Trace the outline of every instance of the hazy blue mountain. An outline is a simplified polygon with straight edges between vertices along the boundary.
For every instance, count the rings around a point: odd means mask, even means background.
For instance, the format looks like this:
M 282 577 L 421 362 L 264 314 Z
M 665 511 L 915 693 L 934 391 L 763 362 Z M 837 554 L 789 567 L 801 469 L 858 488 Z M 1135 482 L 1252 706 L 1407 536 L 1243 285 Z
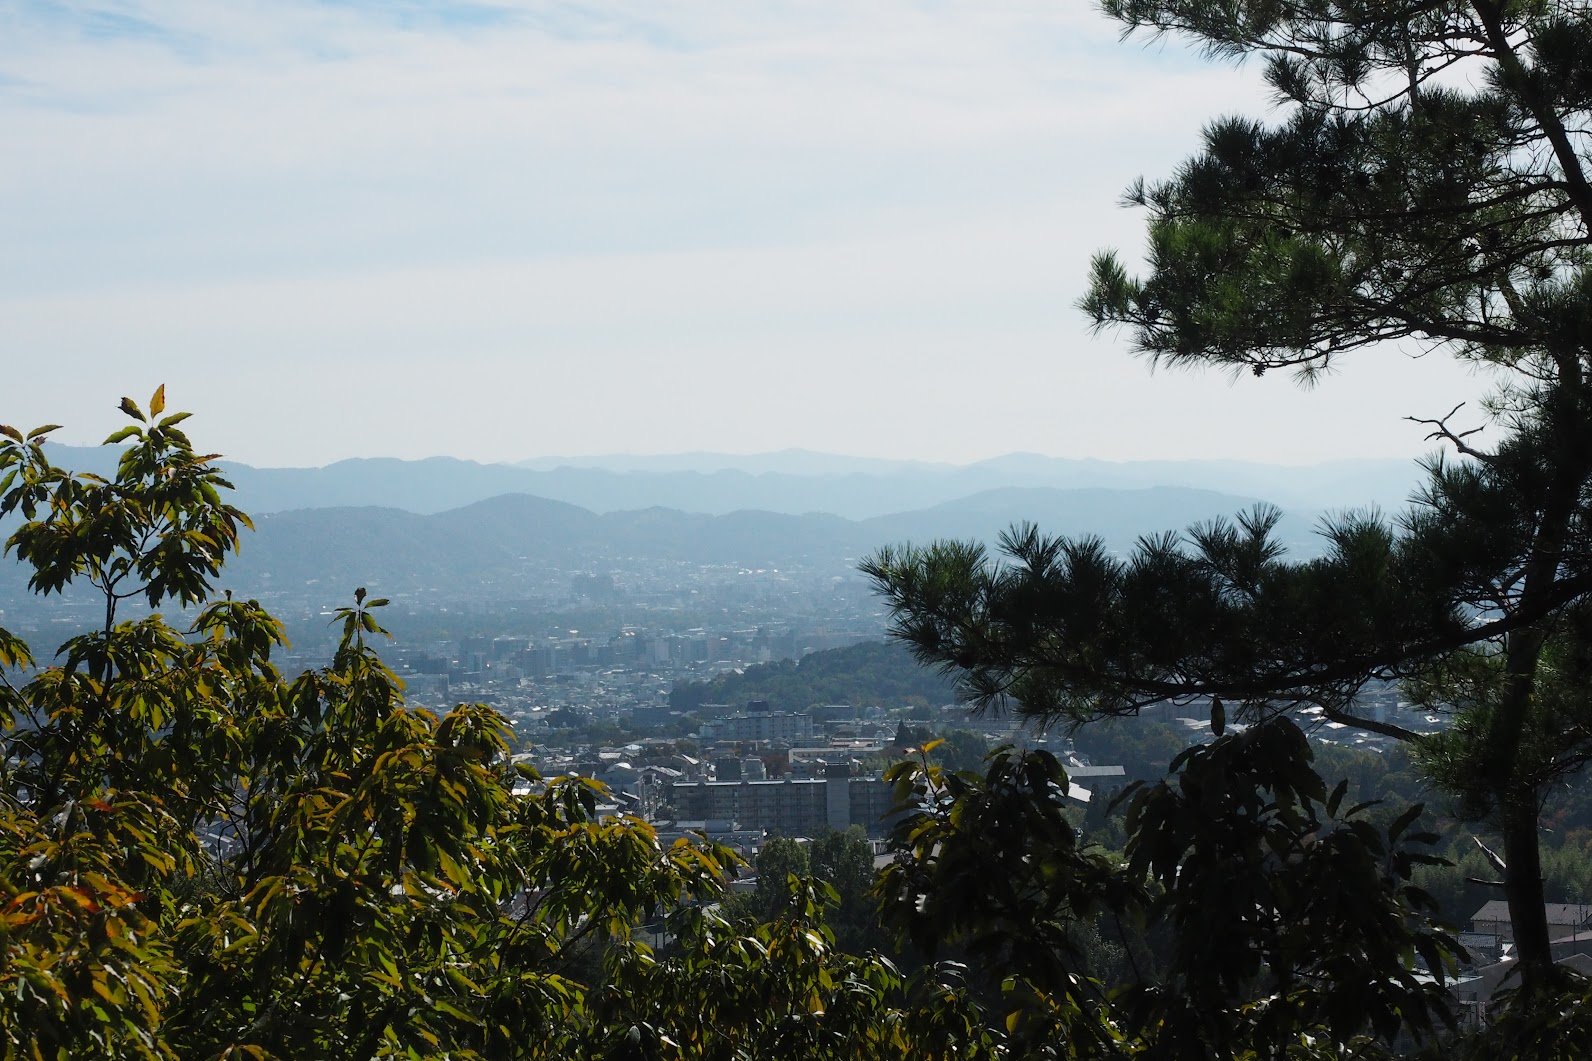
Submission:
M 1168 488 L 1125 491 L 1024 488 L 990 491 L 931 508 L 857 522 L 826 514 L 796 515 L 750 510 L 713 516 L 657 507 L 600 514 L 561 502 L 519 494 L 499 496 L 443 513 L 424 515 L 377 507 L 307 509 L 264 515 L 230 569 L 228 582 L 250 593 L 265 588 L 285 589 L 318 580 L 379 585 L 383 591 L 443 587 L 459 591 L 491 586 L 506 590 L 558 572 L 588 568 L 641 570 L 658 563 L 847 569 L 882 545 L 949 537 L 994 541 L 1001 530 L 1024 519 L 1037 521 L 1048 533 L 1095 534 L 1124 551 L 1143 533 L 1172 530 L 1251 507 L 1253 499 L 1213 492 Z M 1286 518 L 1281 537 L 1308 552 L 1316 548 L 1308 533 L 1316 516 L 1307 512 Z
M 740 454 L 701 452 L 655 455 L 614 454 L 587 456 L 546 456 L 515 462 L 515 466 L 542 471 L 564 468 L 594 469 L 621 473 L 698 472 L 739 471 L 754 475 L 773 474 L 800 476 L 890 475 L 895 474 L 936 474 L 954 471 L 955 465 L 931 462 L 856 457 L 792 448 L 768 453 Z
M 958 475 L 967 481 L 1000 480 L 998 485 L 1076 488 L 1099 487 L 1114 489 L 1163 486 L 1216 491 L 1265 498 L 1285 507 L 1324 508 L 1362 507 L 1372 503 L 1388 510 L 1402 508 L 1422 474 L 1415 462 L 1389 459 L 1335 461 L 1316 465 L 1295 467 L 1240 461 L 1143 461 L 1117 462 L 1088 459 L 1061 459 L 1032 454 L 1011 454 L 958 469 Z
M 863 538 L 856 524 L 828 515 L 798 516 L 757 511 L 710 516 L 659 508 L 602 514 L 528 495 L 504 495 L 444 513 L 423 516 L 383 507 L 300 509 L 261 517 L 238 559 L 229 565 L 230 580 L 255 585 L 267 574 L 274 588 L 299 585 L 318 579 L 369 581 L 390 589 L 428 587 L 464 589 L 490 583 L 508 584 L 530 571 L 640 566 L 661 562 L 771 566 L 800 562 L 840 565 Z
M 1050 534 L 1096 535 L 1118 549 L 1126 548 L 1143 535 L 1166 531 L 1179 531 L 1196 522 L 1235 515 L 1260 503 L 1257 499 L 1195 489 L 1160 487 L 1132 490 L 1082 489 L 1068 490 L 1034 487 L 1011 487 L 985 491 L 928 509 L 873 518 L 863 524 L 877 542 L 910 541 L 922 542 L 939 537 L 980 540 L 993 543 L 1001 531 L 1018 523 L 1031 522 Z M 1293 548 L 1314 550 L 1312 530 L 1320 514 L 1310 511 L 1284 515 L 1278 536 Z
M 1401 460 L 1341 460 L 1302 468 L 1241 461 L 1144 461 L 1118 462 L 1015 453 L 963 466 L 926 462 L 877 460 L 789 450 L 776 453 L 744 455 L 709 453 L 640 456 L 550 457 L 521 462 L 519 466 L 556 474 L 533 491 L 603 509 L 605 491 L 615 487 L 644 490 L 647 502 L 718 512 L 734 502 L 781 511 L 824 510 L 859 520 L 913 507 L 927 507 L 985 490 L 1019 486 L 1131 488 L 1172 486 L 1266 497 L 1289 507 L 1338 508 L 1377 505 L 1387 510 L 1402 508 L 1421 473 L 1413 462 Z M 600 472 L 622 477 L 617 481 L 600 477 Z
M 321 468 L 259 468 L 231 462 L 221 462 L 226 473 L 237 489 L 240 507 L 252 513 L 335 506 L 390 506 L 418 513 L 434 513 L 460 507 L 485 498 L 513 492 L 531 492 L 524 472 L 507 465 L 485 464 L 442 457 L 413 461 L 384 458 L 365 458 L 340 461 Z
M 657 507 L 715 515 L 745 510 L 798 514 L 824 511 L 853 521 L 930 508 L 989 491 L 1014 488 L 1113 489 L 1182 488 L 1270 500 L 1288 509 L 1314 510 L 1376 504 L 1389 511 L 1400 508 L 1420 474 L 1414 463 L 1399 461 L 1341 461 L 1302 469 L 1232 461 L 1107 462 L 1015 454 L 963 467 L 922 463 L 860 460 L 798 451 L 750 456 L 691 454 L 654 458 L 586 458 L 611 461 L 615 467 L 526 467 L 438 458 L 410 461 L 383 458 L 346 460 L 321 468 L 265 468 L 222 462 L 237 489 L 237 505 L 256 514 L 305 508 L 381 506 L 422 514 L 443 512 L 502 494 L 522 493 L 572 504 L 599 514 Z M 115 451 L 54 446 L 53 458 L 65 466 L 105 473 L 114 467 Z

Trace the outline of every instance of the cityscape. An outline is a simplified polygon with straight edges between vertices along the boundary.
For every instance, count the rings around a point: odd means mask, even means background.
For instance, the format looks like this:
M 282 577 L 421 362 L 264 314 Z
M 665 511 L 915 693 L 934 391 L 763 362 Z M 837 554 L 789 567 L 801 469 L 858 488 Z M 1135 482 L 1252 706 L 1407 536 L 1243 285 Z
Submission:
M 0 202 L 0 1057 L 61 1061 L 1147 1061 L 1167 1059 L 1575 1060 L 1592 1055 L 1592 56 L 1589 1 L 891 0 L 734 5 L 688 0 L 276 0 L 263 4 L 20 0 L 0 15 Z

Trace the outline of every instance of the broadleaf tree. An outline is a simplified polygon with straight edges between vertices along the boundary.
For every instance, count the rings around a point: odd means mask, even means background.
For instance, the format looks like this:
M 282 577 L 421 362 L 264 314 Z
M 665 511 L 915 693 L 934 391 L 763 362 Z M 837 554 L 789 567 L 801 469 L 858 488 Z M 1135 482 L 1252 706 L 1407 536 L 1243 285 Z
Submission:
M 381 600 L 360 589 L 336 616 L 341 642 L 327 667 L 286 676 L 273 660 L 285 643 L 282 626 L 258 603 L 213 590 L 249 521 L 225 501 L 226 479 L 191 443 L 160 389 L 148 403 L 121 402 L 132 423 L 107 441 L 124 447 L 114 477 L 75 474 L 52 465 L 43 447 L 51 429 L 0 428 L 0 513 L 19 517 L 6 549 L 31 567 L 35 592 L 98 594 L 95 626 L 68 639 L 48 665 L 22 638 L 0 628 L 0 1056 L 24 1058 L 679 1058 L 976 1056 L 1000 1047 L 975 1001 L 925 976 L 910 985 L 885 958 L 836 952 L 817 884 L 795 880 L 788 907 L 771 924 L 732 928 L 712 914 L 738 864 L 732 852 L 703 840 L 662 844 L 648 822 L 596 815 L 600 786 L 579 777 L 545 778 L 512 759 L 509 723 L 486 705 L 462 704 L 440 715 L 405 704 L 401 682 L 379 656 Z M 663 915 L 679 928 L 666 956 L 635 930 Z M 724 999 L 758 997 L 760 1008 L 734 1021 L 710 1019 Z M 598 980 L 630 990 L 619 999 Z
M 1387 1057 L 1406 1036 L 1425 1040 L 1450 1029 L 1452 1012 L 1442 986 L 1460 954 L 1451 936 L 1433 923 L 1433 901 L 1412 882 L 1416 865 L 1436 860 L 1428 850 L 1433 837 L 1410 828 L 1421 808 L 1410 808 L 1379 829 L 1364 804 L 1346 806 L 1345 785 L 1328 792 L 1304 732 L 1281 716 L 1188 749 L 1172 763 L 1170 777 L 1126 790 L 1128 842 L 1120 854 L 1099 847 L 1073 822 L 1066 771 L 1049 752 L 999 749 L 983 774 L 948 771 L 925 757 L 896 764 L 891 773 L 901 813 L 891 833 L 899 853 L 877 883 L 887 921 L 932 959 L 960 958 L 971 985 L 1004 1017 L 1012 1057 Z M 1158 961 L 1105 981 L 1095 958 L 1101 936 L 1128 940 L 1127 925 L 1160 940 Z M 1420 953 L 1436 977 L 1422 976 L 1408 957 Z
M 1321 557 L 1291 560 L 1274 539 L 1276 512 L 1263 508 L 1175 533 L 1148 533 L 1126 558 L 1110 555 L 1099 540 L 1054 538 L 1027 526 L 1007 533 L 999 557 L 959 542 L 883 550 L 865 566 L 892 605 L 896 632 L 926 660 L 960 672 L 974 700 L 1073 725 L 1167 701 L 1209 704 L 1215 725 L 1227 716 L 1253 720 L 1311 704 L 1336 721 L 1417 743 L 1416 734 L 1355 711 L 1356 694 L 1371 680 L 1402 681 L 1459 719 L 1450 736 L 1423 748 L 1437 779 L 1465 777 L 1466 804 L 1501 831 L 1503 878 L 1527 996 L 1553 982 L 1537 831 L 1540 804 L 1588 755 L 1587 612 L 1592 567 L 1592 9 L 1552 0 L 1301 0 L 1104 0 L 1128 34 L 1177 35 L 1221 58 L 1261 63 L 1275 103 L 1268 115 L 1219 118 L 1205 130 L 1201 148 L 1168 178 L 1136 184 L 1127 199 L 1148 214 L 1148 243 L 1142 276 L 1110 251 L 1097 256 L 1081 307 L 1099 328 L 1125 330 L 1136 350 L 1159 364 L 1310 377 L 1345 365 L 1374 373 L 1376 359 L 1419 353 L 1457 358 L 1485 369 L 1492 393 L 1480 409 L 1410 409 L 1440 447 L 1411 510 L 1394 518 L 1354 512 L 1327 521 Z

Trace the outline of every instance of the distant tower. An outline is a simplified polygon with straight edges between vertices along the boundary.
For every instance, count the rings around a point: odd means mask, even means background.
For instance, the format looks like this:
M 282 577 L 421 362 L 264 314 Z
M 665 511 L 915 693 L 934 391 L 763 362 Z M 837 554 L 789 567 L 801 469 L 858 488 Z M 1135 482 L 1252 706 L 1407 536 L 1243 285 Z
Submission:
M 913 745 L 913 738 L 905 720 L 901 720 L 898 726 L 891 750 L 898 753 Z
M 826 794 L 826 818 L 828 827 L 835 831 L 844 831 L 852 824 L 850 794 L 850 783 L 851 765 L 849 761 L 841 763 L 830 763 L 825 765 L 824 772 Z

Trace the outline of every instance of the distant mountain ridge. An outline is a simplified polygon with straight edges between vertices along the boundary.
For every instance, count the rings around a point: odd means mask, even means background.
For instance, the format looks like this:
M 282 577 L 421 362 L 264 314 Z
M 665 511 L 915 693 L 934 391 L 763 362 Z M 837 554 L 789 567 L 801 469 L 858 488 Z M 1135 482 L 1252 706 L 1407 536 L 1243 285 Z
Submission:
M 601 514 L 562 502 L 520 494 L 503 495 L 429 516 L 379 506 L 306 509 L 263 515 L 228 568 L 227 583 L 250 593 L 261 587 L 284 588 L 325 580 L 373 585 L 386 592 L 432 587 L 506 587 L 534 568 L 549 571 L 664 563 L 845 570 L 884 545 L 952 537 L 991 541 L 1015 522 L 1035 521 L 1048 533 L 1100 536 L 1113 548 L 1125 550 L 1142 534 L 1171 530 L 1252 507 L 1255 499 L 1213 492 L 1165 488 L 1130 491 L 1026 489 L 992 491 L 932 508 L 857 521 L 828 514 L 793 514 L 746 510 L 714 516 L 657 507 Z M 1286 514 L 1278 532 L 1293 549 L 1313 552 L 1315 513 Z
M 391 590 L 451 587 L 460 590 L 523 589 L 554 571 L 638 569 L 654 564 L 739 565 L 749 568 L 853 570 L 859 559 L 891 543 L 974 538 L 992 544 L 1008 526 L 1031 521 L 1049 534 L 1095 535 L 1124 551 L 1142 536 L 1234 514 L 1264 500 L 1287 512 L 1278 534 L 1295 553 L 1312 554 L 1320 548 L 1313 531 L 1325 510 L 1347 507 L 1346 497 L 1393 506 L 1415 479 L 1415 466 L 1397 462 L 1341 462 L 1302 470 L 1238 462 L 1075 462 L 1019 453 L 969 466 L 857 461 L 801 451 L 739 459 L 814 473 L 720 467 L 716 470 L 646 470 L 694 461 L 710 469 L 715 455 L 679 455 L 677 458 L 631 458 L 631 470 L 576 467 L 526 468 L 441 458 L 346 460 L 317 470 L 222 465 L 237 488 L 233 503 L 255 516 L 258 532 L 246 536 L 242 553 L 229 565 L 227 583 L 249 592 L 314 584 L 368 582 Z M 106 474 L 114 471 L 117 450 L 52 446 L 52 458 L 65 467 Z M 0 597 L 22 593 L 20 564 L 0 574 Z M 1247 484 L 1246 488 L 1211 488 L 1201 480 Z
M 223 460 L 222 466 L 237 488 L 236 504 L 254 514 L 339 506 L 383 506 L 420 514 L 440 513 L 503 494 L 521 493 L 569 503 L 599 514 L 656 507 L 714 515 L 750 510 L 796 514 L 824 512 L 856 521 L 930 508 L 993 490 L 1023 488 L 1126 490 L 1152 488 L 1203 490 L 1269 500 L 1289 510 L 1320 510 L 1375 505 L 1387 510 L 1400 509 L 1421 474 L 1413 462 L 1389 460 L 1338 461 L 1304 468 L 1235 461 L 1173 461 L 1113 462 L 1013 454 L 965 466 L 852 458 L 796 450 L 760 455 L 690 454 L 656 457 L 546 458 L 520 465 L 488 464 L 442 457 L 411 461 L 388 458 L 350 459 L 318 468 L 261 468 Z M 67 467 L 104 473 L 114 469 L 115 451 L 103 448 L 51 446 L 52 459 Z
M 753 475 L 774 474 L 799 476 L 887 475 L 892 474 L 954 471 L 958 466 L 949 463 L 855 457 L 794 448 L 751 454 L 732 454 L 701 451 L 658 455 L 615 454 L 588 456 L 547 456 L 513 462 L 516 467 L 542 471 L 569 468 L 591 469 L 615 472 L 693 472 L 708 474 L 720 471 L 738 471 Z
M 428 461 L 358 460 L 310 470 L 224 466 L 238 488 L 234 502 L 255 517 L 257 528 L 228 567 L 226 583 L 247 593 L 304 586 L 320 581 L 378 586 L 390 591 L 440 588 L 490 592 L 559 582 L 558 571 L 640 569 L 672 563 L 842 572 L 885 545 L 949 538 L 994 542 L 1008 526 L 1031 521 L 1049 534 L 1096 535 L 1123 552 L 1139 537 L 1233 514 L 1277 495 L 1179 486 L 1075 487 L 1024 484 L 965 489 L 984 481 L 978 469 L 926 467 L 893 474 L 806 476 L 738 471 L 628 472 L 567 468 L 542 471 L 437 458 Z M 1298 555 L 1320 549 L 1313 531 L 1326 505 L 1286 505 L 1278 536 Z M 114 471 L 115 449 L 55 447 L 51 458 L 66 467 L 105 474 Z M 1095 465 L 1015 455 L 995 463 L 1032 479 L 1047 471 L 1072 474 Z M 22 595 L 22 565 L 10 565 L 0 576 L 0 598 Z M 517 488 L 524 482 L 562 488 L 563 498 Z M 818 510 L 852 489 L 858 503 Z M 1127 466 L 1142 478 L 1154 478 L 1154 466 Z M 582 504 L 569 497 L 597 495 L 607 504 Z M 867 516 L 835 514 L 848 507 Z M 783 499 L 785 507 L 760 502 Z

